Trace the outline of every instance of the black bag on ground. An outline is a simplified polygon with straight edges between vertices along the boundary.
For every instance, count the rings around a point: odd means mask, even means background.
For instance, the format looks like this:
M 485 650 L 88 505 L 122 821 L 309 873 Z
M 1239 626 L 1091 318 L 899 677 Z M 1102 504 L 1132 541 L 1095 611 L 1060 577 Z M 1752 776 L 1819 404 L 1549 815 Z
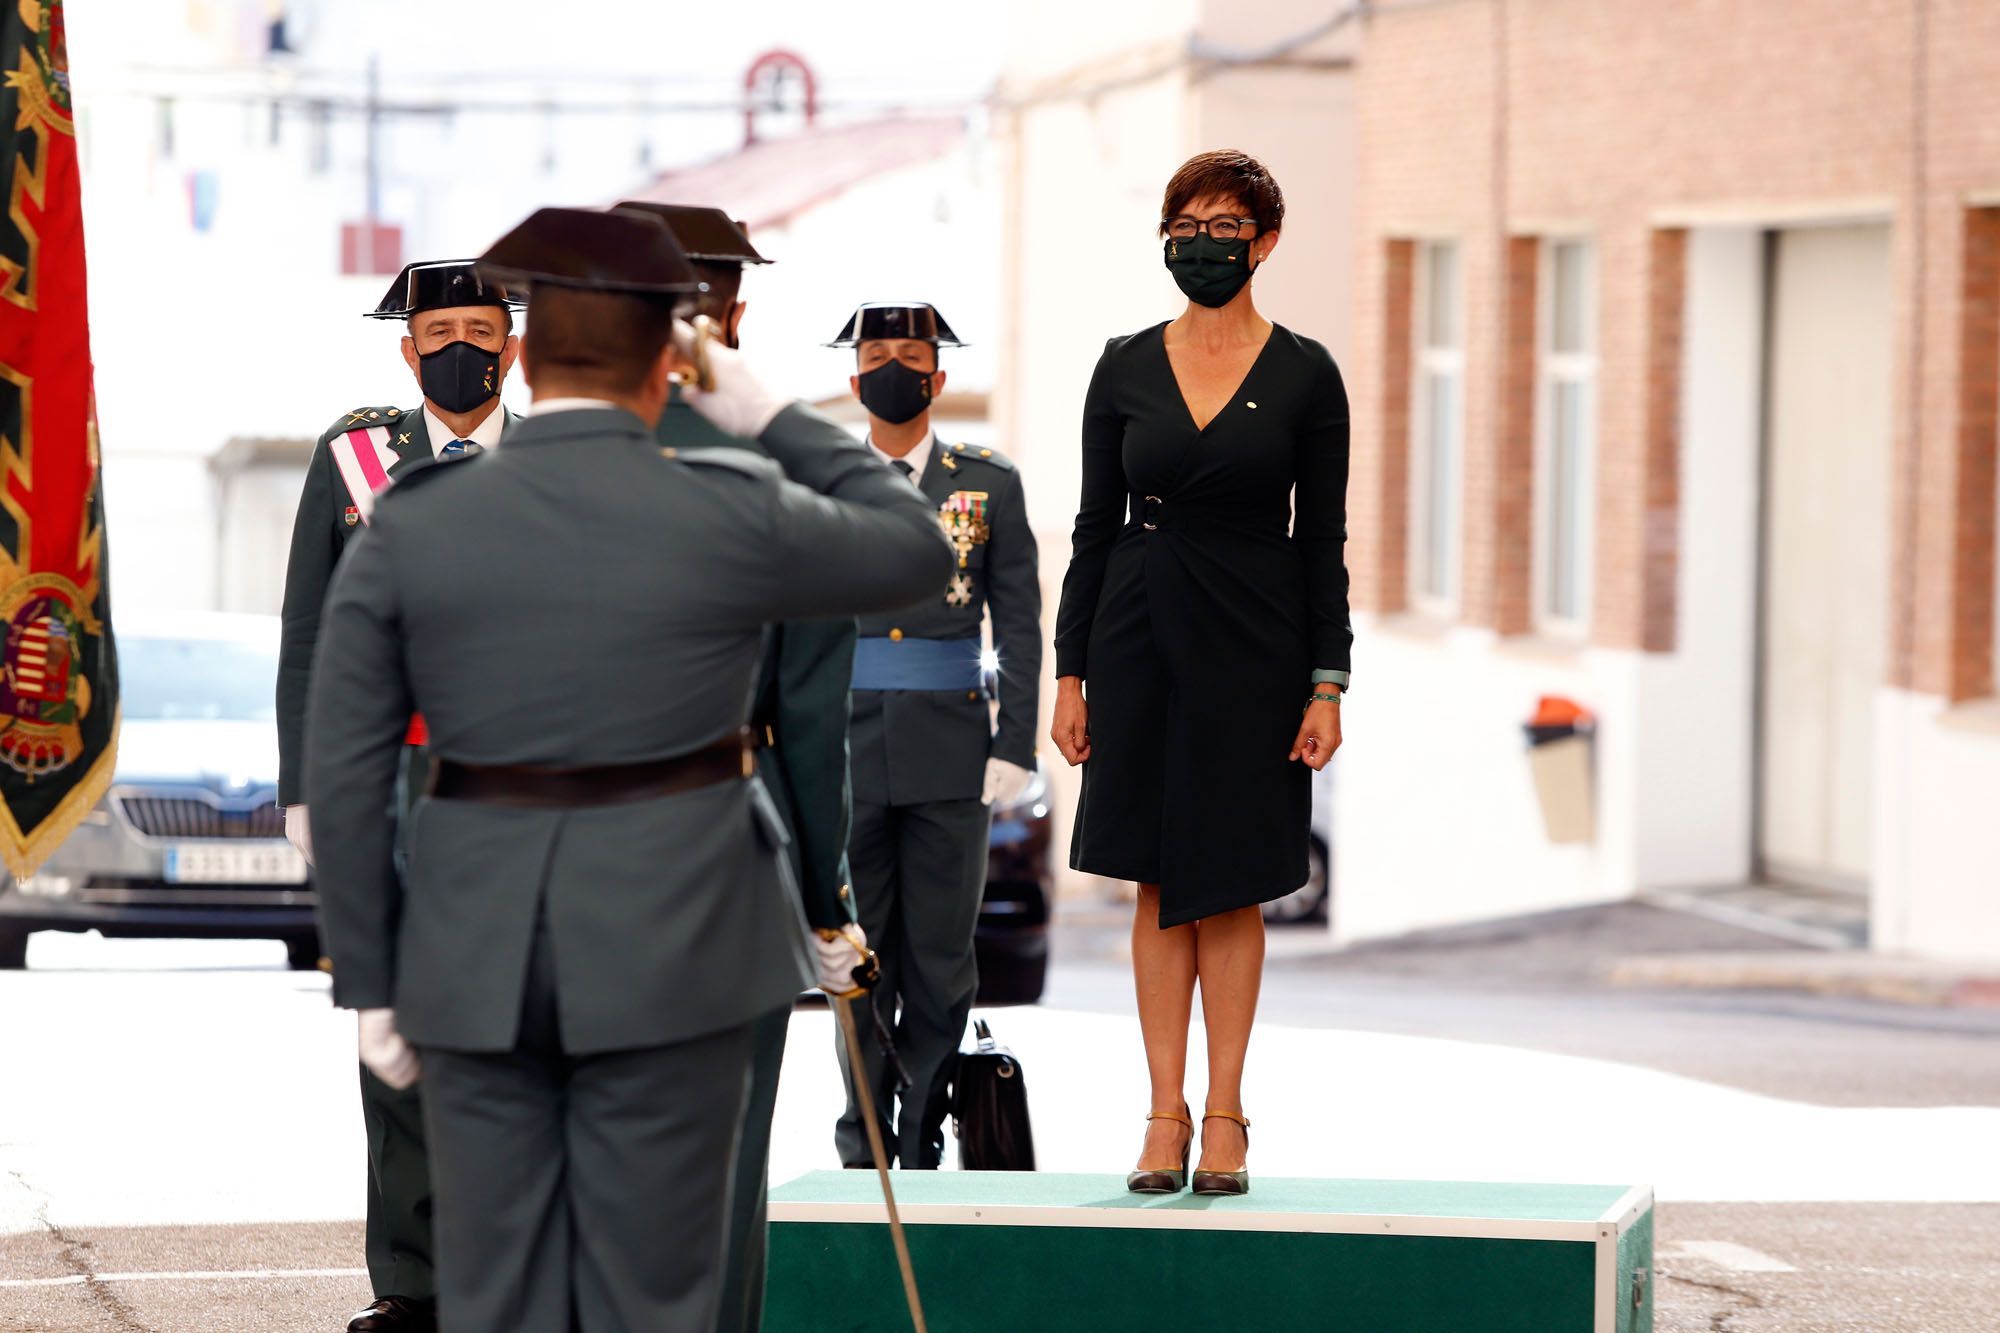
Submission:
M 975 1022 L 976 1049 L 959 1053 L 952 1084 L 951 1109 L 959 1150 L 960 1168 L 966 1170 L 1034 1171 L 1035 1165 L 1031 1124 L 1022 1065 L 1009 1049 L 996 1043 L 985 1020 Z

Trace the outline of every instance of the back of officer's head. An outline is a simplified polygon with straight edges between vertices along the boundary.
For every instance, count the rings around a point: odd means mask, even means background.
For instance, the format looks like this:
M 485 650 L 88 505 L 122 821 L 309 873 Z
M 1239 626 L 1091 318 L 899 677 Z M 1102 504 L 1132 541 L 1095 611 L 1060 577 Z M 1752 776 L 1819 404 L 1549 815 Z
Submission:
M 674 298 L 538 284 L 533 292 L 523 350 L 529 379 L 537 397 L 581 396 L 621 400 L 643 393 L 672 337 Z

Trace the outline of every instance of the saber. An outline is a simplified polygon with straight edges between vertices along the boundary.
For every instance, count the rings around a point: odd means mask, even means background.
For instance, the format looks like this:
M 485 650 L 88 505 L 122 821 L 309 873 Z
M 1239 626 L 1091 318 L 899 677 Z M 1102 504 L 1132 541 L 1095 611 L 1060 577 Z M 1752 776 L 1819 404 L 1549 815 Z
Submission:
M 906 1237 L 894 1196 L 872 1090 L 863 1065 L 858 1031 L 852 1012 L 852 998 L 833 996 L 833 1002 L 848 1050 L 855 1085 L 867 1127 L 869 1140 L 885 1201 L 893 1245 L 897 1256 L 906 1298 L 916 1333 L 928 1333 Z
M 862 950 L 862 963 L 853 970 L 857 988 L 843 995 L 828 995 L 840 1022 L 840 1033 L 848 1045 L 848 1069 L 854 1070 L 854 1092 L 862 1104 L 862 1119 L 868 1123 L 868 1148 L 876 1160 L 876 1177 L 882 1181 L 882 1203 L 888 1207 L 888 1238 L 896 1247 L 896 1267 L 902 1268 L 902 1294 L 910 1306 L 910 1321 L 918 1333 L 931 1333 L 924 1320 L 924 1301 L 916 1293 L 916 1269 L 910 1262 L 910 1240 L 902 1231 L 902 1213 L 896 1212 L 896 1190 L 888 1179 L 888 1151 L 882 1147 L 882 1121 L 876 1118 L 873 1088 L 868 1086 L 868 1071 L 862 1067 L 862 1036 L 854 1024 L 854 996 L 864 993 L 881 978 L 872 954 Z

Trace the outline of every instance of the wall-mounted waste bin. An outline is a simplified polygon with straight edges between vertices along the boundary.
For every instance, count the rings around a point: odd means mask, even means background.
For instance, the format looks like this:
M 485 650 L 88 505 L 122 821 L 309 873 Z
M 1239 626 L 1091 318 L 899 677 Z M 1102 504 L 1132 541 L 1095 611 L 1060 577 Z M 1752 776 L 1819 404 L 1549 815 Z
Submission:
M 1530 767 L 1548 839 L 1556 843 L 1589 843 L 1594 837 L 1593 745 L 1595 719 L 1590 712 L 1570 699 L 1554 696 L 1541 696 L 1534 715 L 1525 725 Z

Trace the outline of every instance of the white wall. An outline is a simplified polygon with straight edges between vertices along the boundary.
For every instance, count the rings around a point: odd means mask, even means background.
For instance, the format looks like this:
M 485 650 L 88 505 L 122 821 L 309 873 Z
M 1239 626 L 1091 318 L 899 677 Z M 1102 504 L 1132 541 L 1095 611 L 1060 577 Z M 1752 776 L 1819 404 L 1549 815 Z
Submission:
M 1680 554 L 1677 594 L 1679 617 L 1675 652 L 1646 655 L 1641 662 L 1640 757 L 1632 797 L 1645 812 L 1634 830 L 1633 880 L 1640 887 L 1690 886 L 1740 881 L 1750 872 L 1760 432 L 1762 237 L 1752 229 L 1691 231 L 1687 251 L 1683 370 Z
M 1284 192 L 1287 209 L 1281 245 L 1256 282 L 1257 306 L 1267 317 L 1326 344 L 1337 362 L 1343 362 L 1351 345 L 1358 139 L 1355 82 L 1350 70 L 1253 65 L 1216 70 L 1192 84 L 1196 112 L 1194 138 L 1188 152 L 1232 147 L 1254 155 L 1269 168 Z M 1310 24 L 1292 5 L 1247 5 L 1233 3 L 1209 5 L 1206 40 L 1240 51 L 1293 34 Z M 1328 60 L 1357 55 L 1358 25 L 1350 26 L 1296 53 L 1297 57 Z
M 113 621 L 123 612 L 211 610 L 217 606 L 217 527 L 213 519 L 215 496 L 206 454 L 137 452 L 115 455 L 105 450 L 102 467 Z
M 1441 924 L 1624 897 L 1646 889 L 1734 882 L 1749 871 L 1760 374 L 1761 237 L 1752 230 L 1694 232 L 1689 241 L 1685 322 L 1679 628 L 1674 653 L 1646 654 L 1496 637 L 1488 631 L 1433 625 L 1416 616 L 1358 617 L 1356 694 L 1345 714 L 1335 838 L 1335 935 L 1345 941 Z M 1596 837 L 1591 846 L 1551 845 L 1544 836 L 1520 730 L 1540 694 L 1568 695 L 1596 713 L 1595 767 Z
M 758 230 L 752 241 L 774 264 L 747 272 L 742 295 L 748 301 L 743 344 L 761 374 L 774 388 L 812 400 L 847 394 L 854 352 L 825 348 L 858 304 L 872 300 L 914 300 L 934 303 L 969 347 L 945 350 L 941 363 L 948 375 L 947 393 L 987 393 L 993 388 L 1000 340 L 1000 175 L 977 123 L 967 142 L 943 157 L 870 178 L 776 226 Z
M 1988 698 L 1948 709 L 1939 698 L 1885 688 L 1877 693 L 1874 710 L 1873 855 L 1870 937 L 1878 949 L 2000 964 L 2000 768 L 2000 700 Z
M 1628 891 L 1629 856 L 1614 851 L 1630 842 L 1616 809 L 1636 753 L 1631 654 L 1499 641 L 1488 630 L 1440 627 L 1405 617 L 1356 616 L 1357 662 L 1354 702 L 1344 710 L 1334 834 L 1334 935 L 1343 942 L 1460 921 L 1553 908 L 1617 896 Z M 1597 761 L 1598 839 L 1594 845 L 1552 845 L 1546 839 L 1534 793 L 1522 729 L 1541 694 L 1567 695 L 1599 714 Z

